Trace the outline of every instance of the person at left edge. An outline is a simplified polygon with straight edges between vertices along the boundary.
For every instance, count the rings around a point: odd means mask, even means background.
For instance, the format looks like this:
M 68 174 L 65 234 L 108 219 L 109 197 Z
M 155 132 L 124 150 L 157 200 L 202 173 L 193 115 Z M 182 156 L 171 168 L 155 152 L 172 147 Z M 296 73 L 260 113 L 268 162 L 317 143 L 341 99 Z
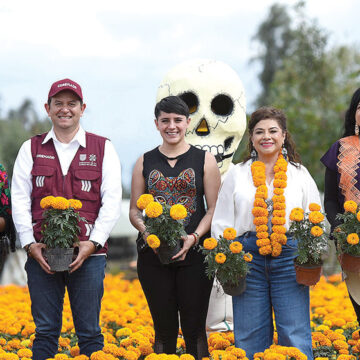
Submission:
M 86 107 L 80 85 L 68 78 L 52 83 L 45 108 L 53 124 L 50 132 L 35 136 L 24 143 L 20 149 L 14 166 L 13 181 L 13 218 L 23 248 L 27 251 L 28 257 L 25 267 L 27 273 L 32 313 L 36 327 L 35 339 L 33 345 L 33 360 L 42 360 L 55 357 L 58 347 L 58 340 L 62 325 L 62 312 L 65 287 L 68 291 L 80 353 L 89 356 L 94 352 L 103 349 L 103 338 L 99 324 L 99 316 L 103 291 L 103 281 L 105 270 L 107 246 L 107 239 L 120 214 L 121 198 L 121 172 L 119 159 L 111 142 L 107 139 L 85 131 L 80 124 L 80 119 Z M 80 199 L 83 205 L 80 214 L 88 220 L 87 224 L 81 223 L 80 242 L 78 256 L 70 265 L 70 271 L 53 273 L 42 255 L 41 230 L 42 209 L 40 207 L 40 199 L 49 195 Z

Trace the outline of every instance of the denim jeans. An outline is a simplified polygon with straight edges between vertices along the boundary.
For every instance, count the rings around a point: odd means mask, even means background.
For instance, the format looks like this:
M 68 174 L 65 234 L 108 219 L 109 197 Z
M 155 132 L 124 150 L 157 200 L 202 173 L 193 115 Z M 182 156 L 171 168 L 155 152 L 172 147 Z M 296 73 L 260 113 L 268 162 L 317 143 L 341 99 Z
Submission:
M 282 249 L 280 257 L 264 256 L 260 255 L 256 243 L 257 238 L 254 232 L 248 232 L 237 239 L 243 244 L 245 252 L 249 252 L 254 256 L 250 266 L 251 270 L 246 279 L 246 290 L 242 295 L 233 297 L 234 331 L 236 347 L 244 349 L 249 359 L 253 358 L 254 353 L 263 351 L 273 343 L 273 321 L 272 310 L 274 311 L 276 328 L 278 333 L 278 344 L 284 346 L 291 346 L 296 347 L 306 355 L 309 360 L 313 360 L 310 320 L 309 295 L 309 287 L 296 283 L 296 276 L 293 261 L 298 243 L 288 235 L 288 242 Z
M 92 256 L 85 260 L 81 267 L 73 273 L 61 272 L 50 275 L 44 272 L 36 260 L 29 257 L 25 265 L 28 278 L 28 285 L 30 294 L 32 315 L 36 326 L 35 339 L 33 345 L 33 360 L 43 360 L 54 357 L 58 350 L 58 340 L 62 326 L 62 315 L 65 287 L 67 287 L 73 318 L 76 333 L 79 340 L 80 353 L 89 356 L 94 352 L 103 349 L 103 337 L 99 323 L 99 319 L 103 290 L 103 283 L 106 261 L 105 256 Z

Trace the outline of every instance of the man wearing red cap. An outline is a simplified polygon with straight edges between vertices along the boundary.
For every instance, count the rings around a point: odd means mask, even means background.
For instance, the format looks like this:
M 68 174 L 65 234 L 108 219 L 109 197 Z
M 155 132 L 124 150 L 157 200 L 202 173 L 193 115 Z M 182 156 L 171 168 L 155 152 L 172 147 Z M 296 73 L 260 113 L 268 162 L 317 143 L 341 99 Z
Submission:
M 35 136 L 24 143 L 19 151 L 14 167 L 13 180 L 13 217 L 22 245 L 27 252 L 28 258 L 25 266 L 32 305 L 32 313 L 36 327 L 36 334 L 32 349 L 34 360 L 42 360 L 55 357 L 62 325 L 62 312 L 65 287 L 68 291 L 80 353 L 89 356 L 94 352 L 103 349 L 103 338 L 99 324 L 100 305 L 103 294 L 103 284 L 107 247 L 106 241 L 120 214 L 121 196 L 121 176 L 120 163 L 114 147 L 108 139 L 84 131 L 80 124 L 80 119 L 86 107 L 80 85 L 68 78 L 55 82 L 51 87 L 45 109 L 53 124 L 52 129 L 47 133 Z M 87 223 L 80 223 L 79 250 L 77 257 L 70 265 L 69 272 L 52 272 L 41 251 L 46 245 L 41 242 L 41 229 L 42 211 L 39 200 L 49 195 L 80 199 L 83 205 L 79 214 L 87 219 Z

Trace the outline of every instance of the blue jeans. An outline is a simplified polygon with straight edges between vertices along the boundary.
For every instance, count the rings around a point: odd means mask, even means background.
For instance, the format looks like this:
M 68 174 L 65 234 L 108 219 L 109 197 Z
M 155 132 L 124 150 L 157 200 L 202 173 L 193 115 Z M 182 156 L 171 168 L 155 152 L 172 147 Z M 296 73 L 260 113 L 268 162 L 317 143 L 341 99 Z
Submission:
M 309 360 L 313 360 L 310 320 L 309 287 L 296 283 L 296 276 L 293 261 L 297 246 L 297 241 L 288 236 L 287 244 L 282 249 L 280 257 L 263 256 L 259 254 L 256 242 L 257 238 L 254 232 L 248 232 L 237 239 L 243 244 L 245 252 L 249 252 L 254 256 L 250 266 L 251 270 L 246 279 L 246 290 L 242 295 L 233 297 L 234 333 L 236 346 L 245 350 L 248 358 L 252 359 L 255 352 L 262 352 L 273 343 L 273 321 L 272 310 L 274 311 L 276 327 L 278 334 L 278 344 L 284 346 L 291 346 L 296 347 L 306 355 Z
M 36 328 L 35 339 L 33 345 L 33 360 L 43 360 L 54 357 L 58 350 L 58 340 L 62 326 L 62 315 L 65 287 L 67 287 L 73 318 L 76 333 L 79 341 L 80 353 L 89 356 L 94 352 L 102 349 L 104 344 L 99 323 L 99 319 L 103 290 L 103 283 L 106 261 L 105 256 L 92 256 L 85 260 L 81 267 L 73 273 L 61 272 L 50 275 L 44 272 L 36 260 L 29 257 L 25 265 L 28 278 L 28 284 L 31 300 L 31 308 Z

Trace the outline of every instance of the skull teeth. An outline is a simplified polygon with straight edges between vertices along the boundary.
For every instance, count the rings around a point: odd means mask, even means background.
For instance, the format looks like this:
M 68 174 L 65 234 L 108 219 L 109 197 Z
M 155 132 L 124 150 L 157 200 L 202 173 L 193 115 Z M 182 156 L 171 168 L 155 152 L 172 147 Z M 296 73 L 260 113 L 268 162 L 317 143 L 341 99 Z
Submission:
M 208 145 L 202 145 L 204 146 L 198 145 L 194 145 L 198 148 L 203 150 L 208 151 L 214 155 L 214 156 L 221 155 L 221 157 L 224 153 L 224 146 L 222 145 L 215 146 L 215 145 L 210 146 Z

